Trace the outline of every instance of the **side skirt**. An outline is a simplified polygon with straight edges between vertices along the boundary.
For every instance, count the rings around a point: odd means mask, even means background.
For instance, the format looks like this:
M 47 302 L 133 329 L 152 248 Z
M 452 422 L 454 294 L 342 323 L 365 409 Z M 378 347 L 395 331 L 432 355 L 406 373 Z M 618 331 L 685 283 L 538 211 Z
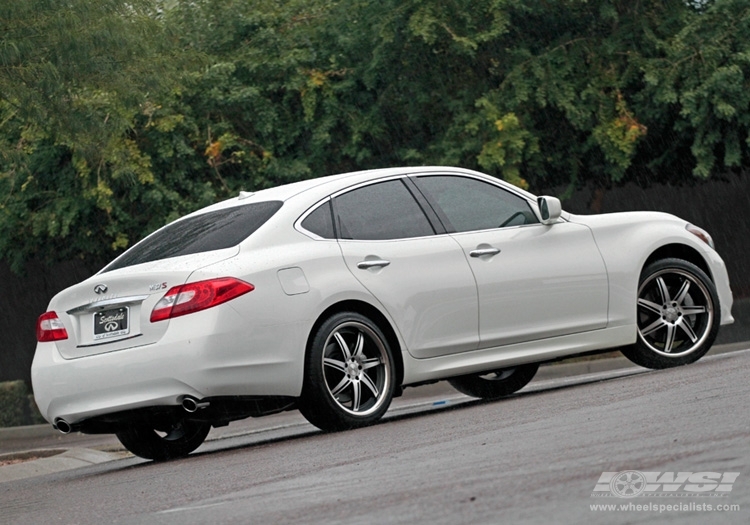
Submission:
M 616 348 L 635 343 L 637 336 L 637 325 L 626 325 L 587 332 L 484 349 L 432 358 L 416 359 L 404 351 L 404 386 L 412 384 L 432 381 L 456 376 L 500 369 L 527 363 L 552 361 L 576 355 Z

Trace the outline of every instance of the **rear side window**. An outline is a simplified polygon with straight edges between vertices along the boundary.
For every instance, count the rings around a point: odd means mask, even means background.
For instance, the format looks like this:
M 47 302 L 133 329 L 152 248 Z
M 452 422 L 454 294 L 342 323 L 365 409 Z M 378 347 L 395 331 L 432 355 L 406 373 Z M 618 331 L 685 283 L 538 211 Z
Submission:
M 338 234 L 341 239 L 376 240 L 400 239 L 434 235 L 435 231 L 417 202 L 401 180 L 392 180 L 362 187 L 339 196 L 335 200 L 334 208 L 336 215 Z
M 325 239 L 334 239 L 335 237 L 330 201 L 327 201 L 307 216 L 301 223 L 302 228 Z
M 180 256 L 223 249 L 237 245 L 253 233 L 281 208 L 282 201 L 267 201 L 218 210 L 174 222 L 165 227 L 124 253 L 124 254 L 102 270 L 104 272 L 144 263 Z

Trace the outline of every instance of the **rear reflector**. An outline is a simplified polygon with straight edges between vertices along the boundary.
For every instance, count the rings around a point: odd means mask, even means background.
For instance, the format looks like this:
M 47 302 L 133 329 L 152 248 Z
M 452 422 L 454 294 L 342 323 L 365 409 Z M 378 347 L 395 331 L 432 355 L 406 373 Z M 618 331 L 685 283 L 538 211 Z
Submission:
M 38 318 L 36 331 L 37 335 L 37 340 L 40 342 L 48 342 L 67 339 L 68 335 L 67 331 L 55 312 L 54 311 L 50 311 L 43 314 Z
M 161 300 L 155 305 L 150 317 L 150 322 L 156 322 L 192 313 L 210 308 L 231 300 L 254 290 L 254 286 L 241 280 L 227 277 L 191 283 L 171 288 Z

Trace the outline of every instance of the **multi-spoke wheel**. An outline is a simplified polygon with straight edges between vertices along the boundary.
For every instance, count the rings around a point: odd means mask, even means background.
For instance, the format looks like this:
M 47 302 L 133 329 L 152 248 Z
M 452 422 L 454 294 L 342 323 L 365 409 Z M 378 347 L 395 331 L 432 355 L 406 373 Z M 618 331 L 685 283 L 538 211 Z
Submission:
M 637 303 L 637 318 L 638 338 L 636 344 L 623 350 L 624 354 L 636 363 L 649 368 L 664 368 L 686 364 L 696 361 L 706 353 L 713 343 L 718 332 L 720 317 L 718 296 L 712 281 L 700 268 L 689 262 L 678 259 L 663 259 L 647 266 L 641 275 Z
M 149 426 L 134 426 L 117 432 L 116 436 L 129 451 L 142 458 L 160 461 L 184 457 L 199 447 L 204 441 L 212 425 L 208 423 L 186 420 L 182 420 L 172 423 L 166 423 L 156 428 Z
M 519 390 L 529 383 L 536 373 L 539 367 L 539 363 L 531 363 L 486 373 L 473 374 L 452 378 L 448 380 L 451 385 L 463 394 L 484 399 L 498 399 L 509 395 Z
M 300 403 L 300 411 L 311 423 L 324 430 L 331 431 L 363 426 L 378 420 L 389 407 L 395 388 L 394 362 L 387 339 L 377 325 L 362 315 L 352 312 L 343 312 L 334 315 L 322 324 L 312 340 L 306 359 L 306 376 Z

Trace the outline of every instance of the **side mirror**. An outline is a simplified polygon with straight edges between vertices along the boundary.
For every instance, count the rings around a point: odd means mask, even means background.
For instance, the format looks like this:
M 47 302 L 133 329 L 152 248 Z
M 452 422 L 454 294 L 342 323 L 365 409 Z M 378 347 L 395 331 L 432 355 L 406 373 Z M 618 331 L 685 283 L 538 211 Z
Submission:
M 561 215 L 562 209 L 560 200 L 554 197 L 548 196 L 542 196 L 537 198 L 537 201 L 541 217 L 542 224 L 552 224 L 556 222 Z

